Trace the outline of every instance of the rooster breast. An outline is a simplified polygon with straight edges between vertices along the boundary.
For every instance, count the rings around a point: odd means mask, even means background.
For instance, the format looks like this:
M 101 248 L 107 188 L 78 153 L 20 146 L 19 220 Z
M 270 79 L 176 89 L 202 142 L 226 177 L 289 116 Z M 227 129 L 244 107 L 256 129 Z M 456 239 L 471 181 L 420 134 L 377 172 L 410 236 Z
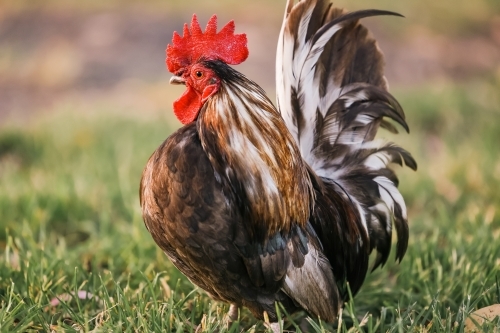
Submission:
M 244 261 L 240 254 L 240 249 L 248 248 L 249 242 L 241 216 L 232 198 L 215 177 L 214 170 L 202 148 L 194 123 L 181 128 L 173 134 L 153 153 L 146 166 L 141 180 L 140 193 L 144 221 L 154 240 L 168 256 L 176 267 L 196 285 L 208 292 L 214 299 L 248 307 L 257 318 L 262 318 L 263 311 L 274 313 L 274 302 L 279 301 L 285 304 L 291 311 L 294 307 L 293 303 L 281 290 L 269 290 L 255 285 L 250 278 Z

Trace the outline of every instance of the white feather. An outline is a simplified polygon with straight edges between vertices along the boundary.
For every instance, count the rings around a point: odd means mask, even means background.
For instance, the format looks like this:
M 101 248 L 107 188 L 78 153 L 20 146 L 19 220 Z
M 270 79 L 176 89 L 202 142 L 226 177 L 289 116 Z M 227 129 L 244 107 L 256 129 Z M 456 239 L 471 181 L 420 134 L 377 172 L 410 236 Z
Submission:
M 392 212 L 391 212 L 386 204 L 382 202 L 379 203 L 369 208 L 370 211 L 376 212 L 380 214 L 381 212 L 385 217 L 386 223 L 386 229 L 388 233 L 390 233 L 392 229 Z M 376 224 L 381 225 L 381 221 L 379 221 L 375 215 L 372 215 L 372 223 Z
M 360 92 L 356 92 L 353 96 L 351 95 L 346 95 L 348 96 L 344 97 L 345 101 L 345 107 L 346 109 L 350 108 L 353 103 L 360 101 L 366 100 L 367 98 L 366 93 L 365 95 L 364 91 L 358 91 Z
M 378 170 L 386 168 L 387 166 L 390 162 L 392 158 L 390 154 L 387 152 L 383 151 L 379 151 L 370 155 L 368 158 L 366 158 L 363 164 L 369 168 L 371 170 Z
M 393 182 L 384 176 L 378 176 L 373 179 L 379 184 L 379 189 L 382 199 L 387 205 L 394 215 L 394 203 L 396 203 L 400 206 L 402 211 L 402 215 L 405 220 L 407 219 L 407 212 L 405 203 L 403 198 L 401 194 Z
M 288 128 L 296 142 L 298 143 L 298 129 L 296 125 L 293 121 L 293 112 L 291 108 L 291 89 L 292 85 L 297 86 L 293 81 L 293 67 L 291 54 L 293 54 L 294 46 L 294 39 L 287 30 L 285 32 L 285 27 L 286 23 L 284 23 L 278 44 L 276 70 L 277 90 L 277 100 L 278 108 Z

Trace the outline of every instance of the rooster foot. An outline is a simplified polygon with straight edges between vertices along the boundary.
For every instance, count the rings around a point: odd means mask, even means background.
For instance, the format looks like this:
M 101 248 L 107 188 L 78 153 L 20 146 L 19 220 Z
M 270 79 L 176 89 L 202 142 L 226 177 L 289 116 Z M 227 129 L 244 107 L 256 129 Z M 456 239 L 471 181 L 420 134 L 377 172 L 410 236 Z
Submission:
M 233 322 L 238 320 L 239 308 L 237 305 L 233 304 L 231 304 L 228 312 L 226 315 L 226 320 L 229 325 L 231 325 Z
M 265 323 L 265 326 L 274 333 L 281 333 L 280 326 L 280 322 L 275 322 L 273 323 Z
M 238 320 L 239 314 L 239 308 L 237 305 L 233 304 L 231 304 L 229 309 L 224 319 L 224 326 L 228 329 L 230 328 L 233 323 L 234 322 Z
M 239 308 L 235 304 L 231 304 L 229 310 L 225 316 L 224 321 L 224 325 L 229 329 L 233 322 L 238 320 Z M 201 323 L 196 327 L 195 333 L 201 333 L 204 331 L 204 327 L 203 318 Z

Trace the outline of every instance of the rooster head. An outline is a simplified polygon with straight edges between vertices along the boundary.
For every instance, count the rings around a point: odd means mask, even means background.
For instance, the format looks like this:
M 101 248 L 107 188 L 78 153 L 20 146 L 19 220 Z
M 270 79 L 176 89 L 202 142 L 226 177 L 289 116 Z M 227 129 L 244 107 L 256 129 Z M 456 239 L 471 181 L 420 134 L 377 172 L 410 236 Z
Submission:
M 166 62 L 168 70 L 174 75 L 169 82 L 173 84 L 184 84 L 187 88 L 181 97 L 174 102 L 173 107 L 175 115 L 183 124 L 187 124 L 195 120 L 205 101 L 217 92 L 220 86 L 220 79 L 213 70 L 205 66 L 205 62 L 217 60 L 229 64 L 234 65 L 242 63 L 248 56 L 247 39 L 245 34 L 234 34 L 235 26 L 232 20 L 217 33 L 217 19 L 215 15 L 211 17 L 204 32 L 202 31 L 196 16 L 192 16 L 191 29 L 185 24 L 182 38 L 178 33 L 174 31 L 172 43 L 167 46 L 166 53 Z

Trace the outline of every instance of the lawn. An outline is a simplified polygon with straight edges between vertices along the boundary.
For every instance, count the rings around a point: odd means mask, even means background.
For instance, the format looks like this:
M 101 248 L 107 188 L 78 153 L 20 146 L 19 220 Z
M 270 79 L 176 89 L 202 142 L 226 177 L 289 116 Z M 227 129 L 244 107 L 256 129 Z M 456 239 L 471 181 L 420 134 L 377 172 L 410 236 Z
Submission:
M 101 110 L 85 113 L 63 108 L 36 119 L 26 126 L 4 125 L 0 131 L 0 331 L 5 332 L 67 331 L 124 332 L 194 331 L 195 325 L 202 322 L 207 332 L 256 332 L 264 330 L 263 322 L 258 322 L 244 309 L 240 320 L 228 328 L 222 319 L 228 305 L 212 301 L 177 271 L 154 243 L 143 224 L 138 201 L 138 185 L 142 169 L 151 153 L 177 125 L 170 116 L 122 114 Z M 406 111 L 412 134 L 401 134 L 394 138 L 413 153 L 419 163 L 419 171 L 400 170 L 401 188 L 408 205 L 411 230 L 409 249 L 401 264 L 391 262 L 369 275 L 360 293 L 345 307 L 340 325 L 342 332 L 463 332 L 465 318 L 475 309 L 500 302 L 500 203 L 500 156 L 497 151 L 500 140 L 500 77 L 493 75 L 463 84 L 444 83 L 394 91 Z M 303 321 L 304 313 L 287 317 L 284 325 L 288 330 Z M 337 328 L 315 321 L 310 321 L 314 331 L 331 331 Z M 497 319 L 491 326 L 500 325 Z

